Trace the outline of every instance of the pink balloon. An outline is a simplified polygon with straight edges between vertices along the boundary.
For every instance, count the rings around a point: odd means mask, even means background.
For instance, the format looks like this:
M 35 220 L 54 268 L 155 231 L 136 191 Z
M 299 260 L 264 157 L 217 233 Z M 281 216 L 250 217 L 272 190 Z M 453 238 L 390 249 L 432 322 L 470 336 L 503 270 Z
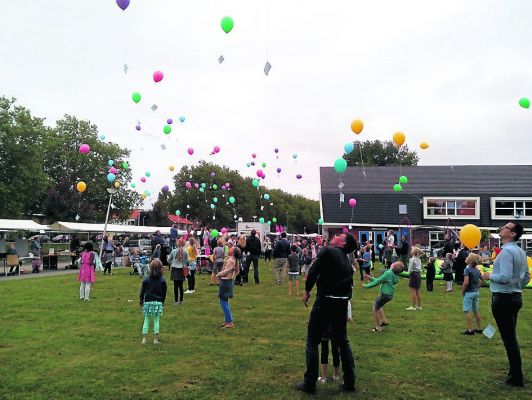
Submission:
M 88 154 L 90 151 L 90 146 L 87 144 L 82 144 L 79 149 L 79 152 L 82 154 Z
M 256 154 L 254 152 L 252 155 L 252 158 L 256 158 Z
M 192 148 L 188 148 L 188 153 L 189 155 L 193 155 L 194 151 L 194 149 Z
M 164 76 L 162 71 L 155 71 L 153 74 L 153 78 L 154 82 L 158 83 L 159 82 L 163 79 Z
M 257 176 L 260 178 L 262 177 L 264 173 L 263 172 L 261 169 L 258 169 L 256 172 Z
M 215 146 L 214 148 L 214 152 L 217 153 L 220 151 L 220 147 L 219 146 Z
M 198 183 L 194 183 L 196 184 L 194 185 L 196 189 L 199 189 L 199 184 Z
M 191 181 L 190 183 L 188 180 L 185 184 L 186 188 L 189 189 L 192 187 Z
M 353 198 L 350 198 L 348 202 L 349 206 L 354 207 L 356 206 L 357 202 L 357 200 Z
M 222 226 L 221 233 L 224 234 L 227 232 L 227 228 L 223 227 Z
M 225 183 L 226 188 L 229 188 L 230 187 L 230 183 Z
M 110 173 L 116 174 L 117 171 L 115 167 L 110 167 L 108 171 Z
M 141 177 L 141 182 L 146 182 L 146 178 L 145 177 Z

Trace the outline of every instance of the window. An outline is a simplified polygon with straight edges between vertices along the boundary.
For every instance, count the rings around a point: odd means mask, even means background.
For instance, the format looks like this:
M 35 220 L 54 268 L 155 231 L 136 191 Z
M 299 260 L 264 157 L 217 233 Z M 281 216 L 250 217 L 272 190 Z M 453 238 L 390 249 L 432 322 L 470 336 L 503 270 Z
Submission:
M 501 220 L 510 219 L 525 219 L 532 220 L 532 198 L 516 197 L 503 198 L 499 197 L 491 197 L 491 218 L 496 220 L 497 219 Z
M 440 243 L 444 240 L 444 232 L 442 231 L 429 231 L 429 244 L 431 249 L 440 247 Z
M 479 219 L 479 204 L 480 202 L 478 197 L 437 197 L 439 198 L 424 197 L 424 218 L 429 219 L 445 219 L 449 217 L 456 219 Z

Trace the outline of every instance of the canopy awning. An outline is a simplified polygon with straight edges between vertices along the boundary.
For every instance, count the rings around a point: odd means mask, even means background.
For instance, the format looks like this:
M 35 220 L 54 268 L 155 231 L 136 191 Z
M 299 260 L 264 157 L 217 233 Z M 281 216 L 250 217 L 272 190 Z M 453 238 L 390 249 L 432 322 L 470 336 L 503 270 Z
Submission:
M 0 231 L 15 230 L 32 231 L 39 232 L 43 230 L 47 230 L 51 229 L 48 226 L 39 224 L 31 220 L 20 220 L 4 219 L 0 219 Z
M 104 232 L 104 224 L 78 223 L 59 221 L 49 226 L 51 230 L 61 232 Z M 141 226 L 112 224 L 108 224 L 105 232 L 114 233 L 135 233 L 139 234 L 148 233 L 154 233 L 158 230 L 163 234 L 169 234 L 171 227 Z M 178 235 L 183 235 L 186 231 L 182 230 L 178 230 Z

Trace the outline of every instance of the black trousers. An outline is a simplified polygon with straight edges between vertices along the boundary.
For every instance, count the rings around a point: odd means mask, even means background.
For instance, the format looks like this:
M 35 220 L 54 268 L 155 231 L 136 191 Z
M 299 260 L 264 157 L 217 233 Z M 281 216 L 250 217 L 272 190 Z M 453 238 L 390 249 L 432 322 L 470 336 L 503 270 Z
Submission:
M 184 281 L 180 280 L 174 280 L 174 302 L 183 301 L 184 292 L 183 289 L 183 285 Z
M 106 262 L 104 266 L 104 271 L 102 272 L 106 273 L 108 271 L 109 274 L 111 274 L 111 272 L 112 262 L 108 261 L 110 262 Z
M 258 266 L 259 256 L 253 255 L 248 255 L 246 260 L 246 264 L 244 269 L 243 271 L 242 278 L 243 282 L 247 283 L 248 281 L 248 276 L 250 267 L 253 262 L 254 274 L 254 280 L 257 285 L 259 282 L 259 270 Z
M 337 368 L 340 364 L 340 355 L 338 346 L 335 340 L 333 340 L 335 339 L 331 340 L 331 348 L 333 359 L 333 366 Z M 320 363 L 323 364 L 328 364 L 329 348 L 328 343 L 330 342 L 327 340 L 322 340 L 321 343 L 321 352 Z
M 311 389 L 315 388 L 319 373 L 319 360 L 318 347 L 325 332 L 331 327 L 332 329 L 332 337 L 338 346 L 342 365 L 344 385 L 349 388 L 354 388 L 355 384 L 355 366 L 354 359 L 347 335 L 347 299 L 334 299 L 323 297 L 317 297 L 310 314 L 308 325 L 306 348 L 306 363 L 307 369 L 304 376 L 304 385 Z
M 434 276 L 428 275 L 427 273 L 426 278 L 426 287 L 427 291 L 432 292 L 433 290 L 433 288 Z
M 491 306 L 493 315 L 505 347 L 509 363 L 510 373 L 514 381 L 522 381 L 523 377 L 522 370 L 522 364 L 519 345 L 516 334 L 516 329 L 518 314 L 522 306 L 522 293 L 493 293 Z
M 190 291 L 195 290 L 195 270 L 190 270 L 189 273 L 189 275 L 187 275 L 188 284 L 188 288 Z

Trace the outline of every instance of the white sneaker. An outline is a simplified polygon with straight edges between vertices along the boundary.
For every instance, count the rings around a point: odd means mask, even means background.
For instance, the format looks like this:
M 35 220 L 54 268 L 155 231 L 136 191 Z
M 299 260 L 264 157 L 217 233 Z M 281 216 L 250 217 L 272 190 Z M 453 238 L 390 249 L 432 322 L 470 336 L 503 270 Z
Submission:
M 422 307 L 416 307 L 416 310 L 422 310 Z
M 411 306 L 407 308 L 405 309 L 407 310 L 416 310 L 416 308 Z
M 192 293 L 192 291 L 188 290 L 187 290 L 183 293 L 188 294 Z
M 160 341 L 158 339 L 154 339 L 153 344 L 155 345 L 160 344 Z
M 147 339 L 148 338 L 144 337 L 141 342 L 141 344 L 145 345 L 147 343 Z
M 190 293 L 195 293 L 195 290 L 191 290 L 193 291 L 190 291 Z
M 319 377 L 318 379 L 318 383 L 323 384 L 327 383 L 326 382 L 326 377 Z
M 177 305 L 180 303 L 175 301 L 174 300 L 173 305 Z

